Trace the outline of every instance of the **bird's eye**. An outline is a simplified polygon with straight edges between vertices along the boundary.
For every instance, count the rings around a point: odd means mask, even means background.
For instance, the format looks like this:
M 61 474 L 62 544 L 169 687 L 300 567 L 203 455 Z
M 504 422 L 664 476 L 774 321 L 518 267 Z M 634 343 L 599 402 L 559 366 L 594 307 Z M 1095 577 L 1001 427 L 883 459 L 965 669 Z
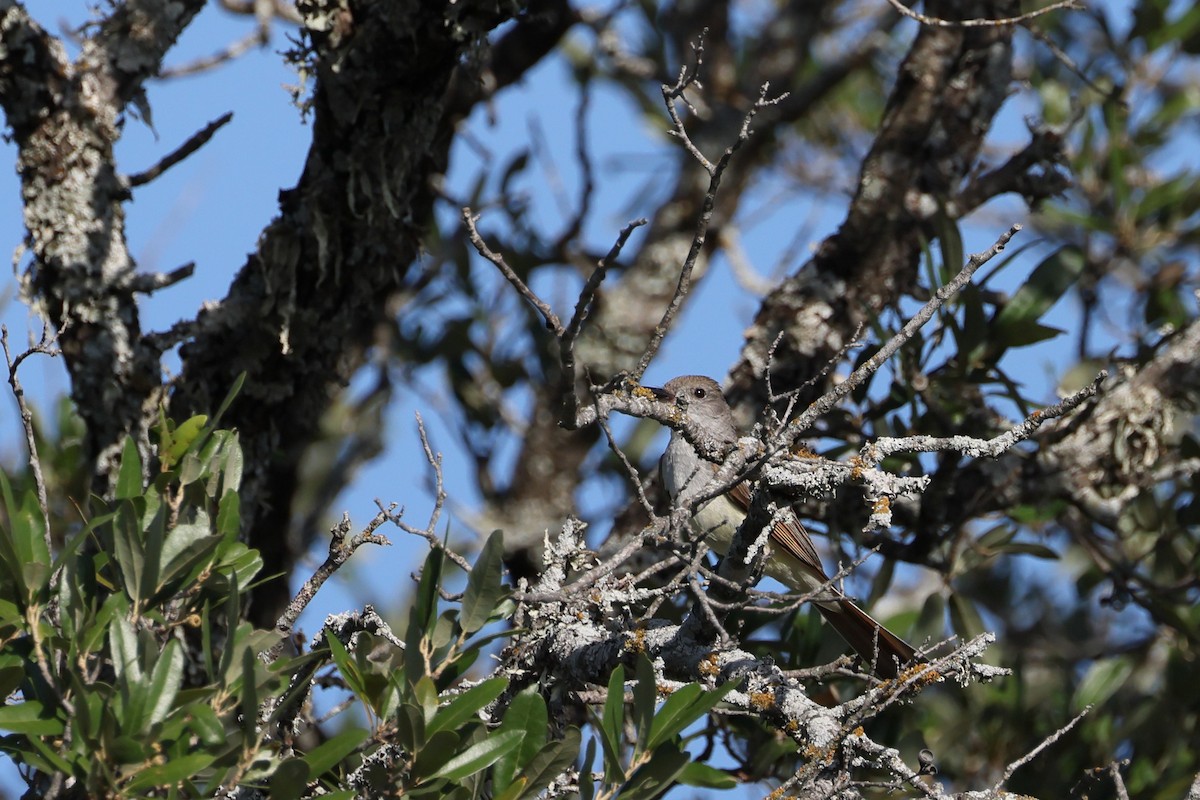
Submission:
M 703 399 L 706 395 L 705 389 L 698 387 L 694 389 L 694 396 L 699 399 Z

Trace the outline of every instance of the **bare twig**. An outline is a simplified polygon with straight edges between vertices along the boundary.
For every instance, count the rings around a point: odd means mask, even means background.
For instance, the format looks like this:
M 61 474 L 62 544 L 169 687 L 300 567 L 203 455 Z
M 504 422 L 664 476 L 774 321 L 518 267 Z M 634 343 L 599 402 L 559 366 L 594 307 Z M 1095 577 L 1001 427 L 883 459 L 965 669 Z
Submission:
M 326 559 L 305 582 L 276 622 L 275 629 L 284 636 L 281 641 L 263 653 L 263 659 L 268 663 L 274 662 L 283 651 L 286 638 L 290 636 L 296 621 L 323 585 L 350 557 L 358 547 L 368 543 L 386 546 L 392 544 L 387 537 L 375 532 L 383 523 L 389 521 L 389 512 L 396 506 L 392 505 L 388 510 L 381 509 L 359 534 L 348 540 L 347 536 L 351 528 L 350 516 L 344 513 L 342 519 L 331 528 L 331 538 Z
M 647 224 L 647 218 L 639 218 L 628 223 L 621 231 L 609 252 L 599 261 L 581 291 L 572 317 L 566 328 L 559 334 L 560 358 L 562 369 L 562 392 L 564 404 L 562 419 L 568 429 L 572 429 L 576 421 L 578 409 L 578 398 L 576 394 L 576 375 L 575 344 L 592 307 L 600 286 L 612 264 L 616 261 L 630 236 L 635 229 Z
M 60 353 L 53 347 L 48 325 L 43 325 L 41 340 L 14 358 L 10 352 L 7 327 L 0 324 L 0 343 L 3 349 L 8 369 L 8 381 L 18 406 L 29 455 L 28 459 L 34 482 L 44 526 L 43 535 L 47 552 L 52 553 L 52 539 L 47 490 L 38 452 L 32 413 L 26 401 L 23 388 L 17 376 L 18 367 L 27 358 L 35 354 L 41 354 L 53 357 Z
M 743 290 L 760 298 L 764 297 L 772 291 L 778 283 L 777 279 L 770 278 L 759 274 L 742 246 L 737 226 L 730 224 L 721 228 L 719 232 L 719 243 L 730 266 L 733 278 Z
M 491 250 L 481 236 L 476 225 L 479 215 L 473 213 L 469 207 L 464 207 L 461 212 L 472 244 L 481 255 L 494 264 L 514 287 L 541 315 L 545 321 L 546 327 L 558 337 L 562 336 L 565 330 L 561 321 L 547 303 L 537 296 L 506 262 L 503 256 Z
M 1063 416 L 1097 394 L 1102 383 L 1107 377 L 1107 371 L 1101 371 L 1091 383 L 1058 403 L 1032 412 L 1025 420 L 1004 433 L 987 440 L 964 436 L 942 437 L 915 436 L 900 438 L 885 437 L 869 443 L 862 448 L 862 462 L 866 465 L 875 465 L 896 452 L 922 452 L 957 451 L 974 458 L 995 458 L 1016 444 L 1028 438 L 1045 422 Z
M 823 379 L 837 364 L 841 363 L 849 351 L 859 346 L 864 324 L 860 321 L 849 338 L 836 355 L 830 358 L 822 369 L 802 384 L 779 394 L 775 394 L 771 381 L 771 377 L 774 355 L 778 346 L 786 335 L 781 331 L 772 344 L 768 352 L 766 376 L 768 384 L 768 403 L 774 403 L 784 399 L 789 399 L 789 405 L 782 418 L 785 422 L 790 416 L 795 398 L 801 391 Z
M 675 84 L 670 86 L 662 84 L 662 92 L 668 113 L 672 122 L 672 135 L 680 139 L 688 151 L 711 176 L 716 168 L 691 140 L 675 104 L 675 100 L 680 100 L 694 112 L 693 108 L 684 95 L 685 90 L 694 85 L 699 86 L 699 70 L 703 63 L 704 47 L 704 40 L 708 33 L 707 26 L 701 32 L 696 43 L 692 45 L 695 58 L 694 66 L 690 68 L 685 64 L 680 67 L 679 76 Z
M 210 140 L 215 132 L 232 120 L 233 112 L 228 112 L 212 121 L 202 129 L 191 136 L 179 147 L 167 155 L 147 170 L 128 176 L 126 180 L 129 187 L 136 187 L 148 183 L 163 174 L 166 170 L 179 163 L 197 151 Z
M 192 276 L 195 268 L 195 262 L 189 262 L 167 273 L 137 274 L 129 282 L 130 291 L 146 294 L 151 294 L 156 291 L 173 285 Z
M 1118 800 L 1129 800 L 1129 795 L 1121 774 L 1121 768 L 1128 765 L 1130 761 L 1126 760 L 1115 760 L 1109 764 L 1108 770 L 1114 784 L 1117 794 Z
M 653 515 L 654 509 L 645 494 L 639 474 L 636 468 L 629 460 L 615 439 L 607 420 L 600 420 L 599 424 L 606 437 L 610 450 L 616 455 L 623 465 L 638 496 L 641 505 L 648 515 Z
M 1123 91 L 1121 82 L 1117 82 L 1107 89 L 1101 86 L 1088 76 L 1068 54 L 1059 47 L 1042 31 L 1032 26 L 1025 25 L 1026 30 L 1036 39 L 1046 46 L 1053 56 L 1079 79 L 1099 95 L 1116 100 L 1122 108 L 1128 108 L 1128 101 L 1118 95 Z
M 594 168 L 591 157 L 587 134 L 587 115 L 591 106 L 591 78 L 589 74 L 581 80 L 579 90 L 581 94 L 574 121 L 576 149 L 575 154 L 580 172 L 580 179 L 578 209 L 572 216 L 570 222 L 557 239 L 552 248 L 552 252 L 562 252 L 580 233 L 584 220 L 588 217 L 595 192 Z
M 878 351 L 861 365 L 844 381 L 840 383 L 812 404 L 788 425 L 786 440 L 779 447 L 787 447 L 818 418 L 828 411 L 860 385 L 903 346 L 922 327 L 927 323 L 945 302 L 956 294 L 968 283 L 975 272 L 1002 251 L 1014 235 L 1022 229 L 1021 224 L 1014 224 L 987 250 L 972 255 L 962 270 L 950 281 L 937 289 L 933 297 Z
M 993 787 L 993 792 L 998 792 L 1017 770 L 1037 757 L 1041 752 L 1061 738 L 1090 712 L 1093 706 L 1089 704 L 1069 722 L 1047 738 L 1023 756 L 1007 766 L 1001 778 Z
M 963 20 L 950 20 L 928 16 L 912 10 L 898 0 L 887 0 L 898 12 L 927 26 L 949 28 L 997 27 L 1021 24 L 1051 12 L 1064 9 L 1079 10 L 1085 8 L 1081 0 L 1059 0 L 1048 6 L 1013 17 L 993 19 L 978 18 Z
M 676 289 L 659 323 L 655 328 L 644 352 L 631 376 L 634 381 L 640 381 L 672 326 L 676 316 L 690 290 L 692 272 L 702 251 L 715 207 L 715 200 L 725 171 L 732 157 L 750 138 L 752 121 L 760 109 L 774 104 L 785 98 L 786 94 L 767 100 L 768 84 L 763 84 L 758 98 L 745 115 L 737 139 L 727 147 L 715 165 L 708 161 L 690 141 L 675 107 L 676 98 L 681 96 L 684 88 L 695 80 L 694 75 L 688 76 L 686 70 L 681 70 L 680 79 L 675 86 L 662 85 L 662 93 L 676 133 L 710 175 L 710 180 L 690 248 L 682 266 Z M 698 63 L 703 48 L 698 45 Z
M 423 419 L 419 413 L 416 416 L 418 433 L 426 459 L 434 473 L 435 489 L 434 506 L 430 514 L 429 520 L 425 528 L 418 528 L 403 521 L 402 516 L 403 510 L 398 514 L 394 513 L 394 505 L 387 510 L 388 520 L 407 533 L 424 538 L 432 548 L 442 550 L 447 557 L 466 573 L 470 573 L 472 567 L 461 555 L 446 547 L 444 542 L 437 536 L 436 529 L 447 498 L 444 483 L 441 453 L 435 453 L 429 442 Z
M 157 77 L 161 79 L 169 79 L 198 74 L 235 59 L 244 54 L 256 46 L 266 46 L 269 42 L 269 31 L 259 27 L 255 31 L 236 41 L 216 53 L 174 67 L 162 68 Z

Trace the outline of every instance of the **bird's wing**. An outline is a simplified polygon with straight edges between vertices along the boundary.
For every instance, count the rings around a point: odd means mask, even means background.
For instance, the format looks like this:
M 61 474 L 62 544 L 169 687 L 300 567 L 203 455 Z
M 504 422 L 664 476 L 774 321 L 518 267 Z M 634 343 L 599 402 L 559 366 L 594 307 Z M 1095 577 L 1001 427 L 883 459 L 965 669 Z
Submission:
M 793 517 L 777 520 L 771 533 L 771 540 L 774 545 L 782 549 L 795 558 L 822 580 L 829 580 L 822 567 L 821 560 L 809 536 L 799 521 Z M 744 481 L 734 486 L 727 494 L 733 503 L 748 513 L 751 501 L 751 488 L 748 482 Z

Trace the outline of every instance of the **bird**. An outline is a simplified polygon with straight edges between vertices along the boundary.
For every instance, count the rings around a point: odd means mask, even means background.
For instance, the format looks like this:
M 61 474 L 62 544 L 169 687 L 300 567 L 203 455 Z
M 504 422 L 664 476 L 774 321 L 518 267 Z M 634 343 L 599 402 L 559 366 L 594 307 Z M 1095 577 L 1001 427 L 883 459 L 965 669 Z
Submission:
M 765 573 L 794 591 L 808 593 L 824 618 L 881 678 L 897 678 L 903 666 L 917 659 L 914 648 L 883 626 L 832 585 L 808 533 L 793 514 L 778 516 L 769 534 Z M 727 452 L 737 444 L 738 432 L 731 410 L 717 381 L 705 376 L 687 375 L 674 378 L 661 387 L 646 387 L 658 402 L 674 404 L 683 401 L 689 425 L 706 441 L 721 445 Z M 694 512 L 690 522 L 693 531 L 721 555 L 726 554 L 736 531 L 750 509 L 751 484 L 743 480 L 724 493 L 704 502 Z M 707 486 L 720 465 L 703 457 L 680 430 L 672 429 L 670 440 L 659 464 L 664 488 L 673 500 L 686 491 L 695 492 Z

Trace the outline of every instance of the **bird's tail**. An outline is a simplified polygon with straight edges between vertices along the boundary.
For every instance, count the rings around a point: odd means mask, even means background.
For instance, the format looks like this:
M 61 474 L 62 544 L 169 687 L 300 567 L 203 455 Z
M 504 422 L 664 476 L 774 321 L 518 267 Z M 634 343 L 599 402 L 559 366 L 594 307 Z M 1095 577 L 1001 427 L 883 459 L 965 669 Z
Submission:
M 882 678 L 896 678 L 902 666 L 915 660 L 916 656 L 914 648 L 894 634 L 848 599 L 830 603 L 822 602 L 816 605 L 824 617 L 845 640 L 871 667 L 873 672 Z

